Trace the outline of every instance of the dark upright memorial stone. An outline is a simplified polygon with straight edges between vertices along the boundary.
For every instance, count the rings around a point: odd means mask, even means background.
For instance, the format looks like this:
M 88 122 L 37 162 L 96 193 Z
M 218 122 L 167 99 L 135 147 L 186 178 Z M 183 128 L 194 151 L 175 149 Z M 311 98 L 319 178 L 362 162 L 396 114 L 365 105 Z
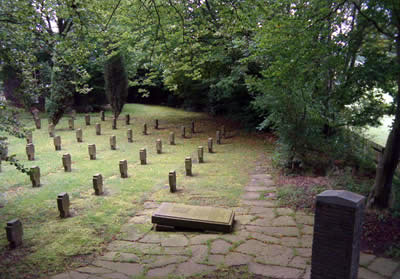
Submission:
M 68 120 L 69 125 L 69 129 L 72 130 L 74 130 L 74 119 L 72 118 Z
M 126 115 L 125 116 L 125 123 L 126 125 L 130 125 L 130 115 L 128 114 Z
M 216 131 L 216 142 L 217 144 L 221 144 L 221 132 L 220 131 Z
M 30 168 L 30 179 L 32 183 L 32 187 L 40 187 L 40 168 L 38 166 L 34 166 Z
M 21 245 L 22 243 L 23 229 L 22 224 L 19 219 L 15 219 L 8 221 L 6 227 L 5 226 L 6 231 L 7 239 L 9 242 L 9 246 L 12 250 L 13 249 Z
M 208 151 L 209 153 L 213 153 L 213 138 L 208 138 Z
M 62 158 L 62 162 L 64 169 L 65 172 L 71 172 L 72 168 L 71 170 L 71 155 L 69 153 L 65 153 L 67 154 L 64 154 Z
M 169 180 L 170 192 L 172 193 L 176 192 L 176 171 L 170 171 L 169 174 Z
M 61 137 L 59 136 L 55 136 L 53 139 L 55 150 L 57 151 L 61 150 Z
M 29 161 L 33 161 L 35 160 L 34 155 L 35 151 L 34 144 L 30 143 L 26 145 L 26 151 L 27 157 Z
M 191 133 L 194 134 L 195 132 L 195 122 L 193 121 L 191 121 Z
M 147 135 L 147 125 L 145 122 L 143 125 L 143 135 Z
M 112 122 L 112 129 L 115 130 L 117 129 L 117 118 L 115 117 L 113 117 Z
M 159 129 L 159 120 L 157 119 L 155 119 L 154 126 L 155 129 Z
M 128 142 L 132 143 L 133 141 L 133 133 L 132 129 L 128 129 L 127 132 L 127 134 Z
M 82 142 L 83 140 L 83 138 L 82 129 L 78 128 L 76 131 L 76 136 L 77 142 Z
M 327 190 L 317 196 L 312 250 L 311 279 L 327 279 L 331 278 L 344 279 L 357 279 L 360 253 L 360 241 L 362 230 L 362 222 L 365 203 L 365 197 L 351 192 L 340 190 Z
M 199 146 L 198 149 L 198 162 L 200 163 L 204 163 L 204 150 L 203 146 Z
M 115 135 L 111 135 L 110 138 L 110 146 L 111 150 L 116 150 L 116 137 Z
M 156 144 L 156 148 L 157 154 L 161 154 L 162 152 L 162 143 L 161 139 L 157 139 Z
M 146 159 L 147 155 L 146 150 L 147 149 L 143 148 L 141 149 L 140 150 L 140 159 L 141 165 L 146 165 L 147 163 L 147 157 Z
M 103 193 L 103 179 L 101 174 L 97 174 L 93 176 L 93 187 L 95 191 L 95 195 L 102 195 Z
M 100 111 L 100 117 L 101 121 L 105 121 L 105 112 L 104 111 Z
M 169 137 L 169 141 L 170 145 L 175 145 L 175 133 L 174 132 L 170 132 Z
M 186 176 L 192 176 L 192 158 L 190 157 L 186 157 L 185 160 L 185 164 Z
M 85 116 L 85 122 L 86 126 L 89 126 L 90 124 L 90 116 L 91 115 L 87 114 Z
M 68 194 L 64 192 L 65 193 L 60 193 L 57 197 L 57 204 L 61 219 L 62 218 L 66 218 L 70 216 L 70 211 L 69 209 L 70 205 L 69 196 Z
M 128 167 L 127 160 L 120 160 L 119 162 L 119 166 L 121 177 L 122 178 L 128 178 Z
M 95 125 L 96 135 L 101 135 L 101 124 L 100 123 L 96 123 Z
M 186 137 L 186 130 L 185 126 L 182 126 L 181 129 L 181 137 L 184 138 Z
M 88 146 L 88 150 L 90 158 L 90 160 L 96 160 L 96 145 L 94 144 L 89 144 Z

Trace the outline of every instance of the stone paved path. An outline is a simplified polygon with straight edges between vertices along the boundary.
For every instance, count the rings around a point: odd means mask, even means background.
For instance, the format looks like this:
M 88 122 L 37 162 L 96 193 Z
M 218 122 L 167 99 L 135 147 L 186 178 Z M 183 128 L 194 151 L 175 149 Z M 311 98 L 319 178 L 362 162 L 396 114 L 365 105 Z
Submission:
M 145 210 L 133 217 L 123 228 L 118 240 L 110 243 L 105 254 L 99 257 L 89 266 L 51 277 L 53 279 L 88 279 L 101 278 L 105 279 L 150 278 L 181 278 L 188 277 L 201 273 L 211 273 L 221 267 L 230 267 L 242 265 L 247 265 L 248 271 L 259 278 L 288 279 L 305 279 L 310 277 L 310 269 L 313 223 L 314 217 L 301 212 L 295 212 L 290 209 L 277 207 L 275 200 L 275 188 L 270 176 L 263 173 L 263 166 L 258 166 L 255 174 L 251 175 L 251 181 L 246 187 L 239 207 L 234 208 L 236 215 L 236 221 L 234 233 L 230 234 L 198 233 L 190 232 L 164 232 L 144 231 L 137 228 L 145 224 L 150 224 L 152 212 L 157 208 L 159 204 L 151 201 L 144 203 Z M 387 259 L 361 253 L 359 279 L 400 279 L 400 263 Z

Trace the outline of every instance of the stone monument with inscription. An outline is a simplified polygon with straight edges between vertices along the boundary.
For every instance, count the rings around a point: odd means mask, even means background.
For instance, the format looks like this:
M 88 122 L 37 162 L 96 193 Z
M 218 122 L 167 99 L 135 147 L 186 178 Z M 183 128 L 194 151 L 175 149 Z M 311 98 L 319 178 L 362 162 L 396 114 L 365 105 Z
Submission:
M 174 170 L 175 171 L 170 171 L 169 174 L 169 180 L 170 192 L 172 193 L 176 192 L 176 171 Z
M 55 136 L 53 139 L 55 150 L 57 151 L 61 150 L 61 137 L 59 136 Z
M 116 137 L 115 135 L 111 135 L 110 138 L 110 146 L 111 150 L 116 150 Z
M 190 157 L 186 157 L 185 160 L 185 166 L 186 176 L 192 176 L 192 158 Z
M 5 226 L 6 231 L 7 239 L 9 242 L 9 246 L 12 250 L 19 246 L 22 245 L 23 229 L 22 224 L 19 219 L 13 219 L 9 221 L 8 220 L 6 227 Z
M 147 135 L 147 125 L 145 122 L 143 125 L 143 133 L 142 131 L 143 135 Z
M 101 174 L 97 174 L 93 176 L 93 187 L 95 191 L 95 195 L 102 195 L 103 193 L 103 179 Z
M 89 144 L 88 147 L 88 149 L 90 160 L 96 160 L 96 145 L 94 144 Z
M 61 218 L 65 218 L 70 217 L 70 211 L 69 209 L 70 205 L 69 196 L 66 192 L 58 194 L 57 199 L 57 204 L 60 215 Z
M 147 163 L 147 157 L 146 159 L 147 155 L 146 150 L 147 149 L 143 148 L 141 149 L 140 150 L 140 159 L 141 165 L 146 165 Z
M 162 152 L 162 143 L 161 139 L 157 139 L 156 144 L 156 148 L 157 154 L 161 154 Z
M 32 166 L 30 169 L 30 179 L 32 183 L 32 187 L 40 187 L 40 170 L 39 166 Z
M 119 162 L 119 166 L 121 178 L 128 178 L 128 167 L 127 160 L 120 160 Z
M 65 172 L 70 172 L 72 171 L 71 164 L 72 163 L 71 159 L 71 155 L 68 153 L 67 153 L 62 156 L 62 162 L 64 169 Z
M 204 150 L 203 146 L 199 146 L 197 152 L 198 150 L 198 162 L 200 163 L 204 163 Z
M 82 142 L 83 140 L 83 135 L 81 127 L 80 129 L 79 127 L 76 131 L 76 136 L 77 142 Z
M 209 153 L 213 153 L 213 138 L 208 138 L 208 151 Z
M 26 145 L 26 151 L 27 157 L 29 161 L 34 161 L 35 159 L 35 151 L 34 144 L 32 143 L 30 143 Z
M 95 125 L 96 135 L 101 135 L 101 124 L 100 123 L 96 123 Z
M 132 129 L 128 129 L 127 132 L 127 134 L 128 142 L 132 143 L 133 141 L 133 133 Z

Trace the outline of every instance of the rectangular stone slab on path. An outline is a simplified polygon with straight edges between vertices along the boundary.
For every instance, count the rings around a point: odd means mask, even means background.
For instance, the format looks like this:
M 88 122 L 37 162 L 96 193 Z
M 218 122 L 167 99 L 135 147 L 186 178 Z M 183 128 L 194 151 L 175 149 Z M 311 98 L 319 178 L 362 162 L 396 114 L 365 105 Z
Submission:
M 197 206 L 169 203 L 162 203 L 152 215 L 152 223 L 163 226 L 178 227 L 183 228 L 207 230 L 225 232 L 231 232 L 233 227 L 234 215 L 233 210 L 204 206 Z

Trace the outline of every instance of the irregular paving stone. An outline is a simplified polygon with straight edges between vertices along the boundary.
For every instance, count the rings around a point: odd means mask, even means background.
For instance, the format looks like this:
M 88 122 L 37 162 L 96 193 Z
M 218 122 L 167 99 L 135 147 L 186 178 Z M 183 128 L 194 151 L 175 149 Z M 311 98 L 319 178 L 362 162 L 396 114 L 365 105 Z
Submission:
M 138 256 L 135 255 L 135 254 L 119 252 L 108 252 L 103 255 L 104 256 L 99 257 L 100 260 L 116 261 L 121 262 L 128 262 L 132 263 L 134 262 L 138 263 L 140 261 Z
M 399 263 L 394 261 L 390 259 L 380 258 L 376 258 L 368 267 L 368 269 L 378 273 L 385 276 L 391 276 L 399 266 Z
M 308 262 L 310 262 L 310 260 L 302 257 L 296 256 L 289 262 L 288 266 L 304 269 L 306 268 Z
M 170 274 L 174 273 L 176 266 L 177 265 L 172 264 L 170 265 L 165 266 L 158 268 L 154 268 L 149 270 L 146 275 L 146 278 L 165 278 Z
M 281 240 L 282 245 L 289 247 L 302 247 L 301 243 L 299 238 L 295 237 L 282 237 Z
M 87 267 L 78 268 L 77 271 L 79 272 L 93 274 L 101 274 L 112 273 L 112 271 L 111 270 L 99 267 L 91 266 L 85 266 Z
M 143 271 L 143 267 L 141 264 L 133 263 L 126 263 L 112 262 L 98 260 L 94 262 L 94 266 L 95 265 L 113 270 L 117 271 L 124 274 L 131 276 L 135 276 L 141 274 Z
M 167 238 L 163 238 L 161 242 L 161 245 L 164 246 L 187 246 L 188 244 L 188 239 L 183 235 L 175 235 Z
M 310 279 L 311 275 L 311 266 L 307 266 L 306 269 L 306 271 L 302 279 Z
M 310 248 L 296 248 L 297 253 L 301 256 L 304 257 L 311 257 L 312 255 L 312 249 Z
M 186 255 L 190 254 L 190 248 L 185 247 L 181 246 L 177 247 L 165 247 L 163 250 L 163 254 L 170 255 Z
M 177 274 L 181 274 L 185 276 L 190 276 L 195 275 L 199 273 L 210 272 L 216 269 L 216 268 L 217 267 L 200 264 L 195 263 L 195 262 L 190 261 L 178 265 L 177 268 Z
M 70 279 L 70 277 L 69 273 L 65 272 L 67 273 L 58 274 L 54 276 L 51 277 L 51 279 Z M 87 274 L 86 277 L 88 276 Z
M 267 217 L 265 218 L 259 218 L 251 222 L 249 225 L 262 226 L 266 227 L 270 227 L 272 223 L 273 217 L 271 218 L 272 217 Z
M 296 226 L 296 224 L 292 217 L 288 216 L 280 216 L 272 221 L 272 225 L 275 226 Z
M 264 207 L 268 208 L 272 208 L 276 207 L 276 204 L 274 202 L 266 200 L 243 200 L 242 199 L 241 204 L 251 206 Z
M 185 262 L 188 258 L 184 256 L 170 255 L 166 256 L 154 256 L 147 260 L 147 266 L 151 268 L 161 267 L 166 266 L 172 264 L 180 263 Z
M 258 192 L 267 191 L 265 192 L 271 191 L 275 191 L 276 189 L 275 187 L 259 186 L 248 186 L 244 188 L 245 191 L 250 192 Z
M 294 214 L 294 211 L 292 209 L 288 208 L 276 208 L 276 211 L 278 215 L 290 215 Z
M 134 249 L 134 245 L 132 242 L 116 240 L 116 241 L 111 242 L 109 246 L 107 248 L 108 250 L 113 251 L 120 252 L 125 251 L 132 250 L 133 247 Z
M 141 215 L 143 216 L 136 216 L 130 219 L 129 222 L 129 223 L 138 224 L 144 224 L 149 223 L 150 225 L 151 221 L 151 220 L 152 219 L 147 216 Z
M 242 199 L 249 200 L 259 200 L 260 198 L 260 193 L 256 192 L 247 192 L 242 195 Z
M 197 262 L 203 262 L 206 260 L 208 253 L 208 247 L 205 245 L 193 245 L 195 246 L 191 246 L 191 250 L 192 256 L 191 261 Z
M 121 234 L 117 237 L 122 240 L 132 241 L 136 241 L 143 237 L 145 234 L 146 233 L 138 232 L 137 229 L 131 224 L 127 224 L 121 227 Z
M 191 238 L 190 241 L 190 242 L 192 245 L 203 244 L 210 240 L 214 240 L 218 238 L 221 235 L 215 234 L 201 234 L 203 235 L 198 235 Z
M 312 235 L 304 235 L 299 239 L 300 241 L 300 243 L 301 247 L 306 248 L 310 248 L 312 247 L 313 237 Z
M 234 252 L 229 252 L 225 257 L 225 261 L 224 261 L 226 266 L 234 266 L 247 264 L 253 260 L 253 257 L 248 255 L 243 254 Z
M 269 235 L 278 237 L 289 236 L 298 236 L 300 235 L 299 231 L 297 227 L 269 227 L 253 226 L 247 225 L 246 228 L 247 231 L 257 232 L 261 232 L 266 234 Z
M 359 265 L 362 266 L 366 266 L 370 264 L 376 257 L 375 255 L 367 254 L 361 252 L 360 254 L 360 258 Z
M 228 241 L 232 243 L 243 241 L 245 241 L 247 238 L 248 237 L 243 235 L 225 234 L 227 235 L 223 235 L 219 238 L 221 238 Z
M 242 253 L 251 255 L 255 255 L 260 254 L 267 245 L 259 241 L 255 240 L 249 240 L 238 246 L 235 250 Z
M 86 279 L 90 276 L 89 274 L 85 274 L 74 271 L 70 271 L 72 272 L 69 272 L 69 279 Z M 102 276 L 106 276 L 109 274 L 106 274 Z
M 295 218 L 297 223 L 308 225 L 314 225 L 314 216 L 304 215 L 299 215 L 299 213 L 296 213 L 296 214 Z
M 232 245 L 228 242 L 220 239 L 216 240 L 211 244 L 211 253 L 214 254 L 224 254 L 228 253 L 231 246 Z
M 381 275 L 379 275 L 379 274 L 366 269 L 367 268 L 360 267 L 358 273 L 358 279 L 384 279 L 386 278 Z
M 270 208 L 255 206 L 254 206 L 250 209 L 250 213 L 253 214 L 260 214 L 260 216 L 266 215 L 267 216 L 271 216 L 273 219 L 275 216 L 274 208 Z
M 109 246 L 108 249 L 112 251 L 129 252 L 133 253 L 150 254 L 161 254 L 162 250 L 160 246 L 156 244 L 144 243 L 131 243 L 127 242 L 131 245 L 127 246 L 125 246 L 117 245 L 113 244 L 117 241 L 113 241 Z
M 255 217 L 252 215 L 238 215 L 240 216 L 235 216 L 235 222 L 238 222 L 240 224 L 246 224 L 250 223 L 250 221 Z
M 166 236 L 165 234 L 155 233 L 147 233 L 140 241 L 140 242 L 145 243 L 161 243 L 162 239 Z
M 307 225 L 303 225 L 302 229 L 301 227 L 302 234 L 308 235 L 312 235 L 313 233 L 314 227 L 312 226 Z
M 235 207 L 231 209 L 235 212 L 235 216 L 240 215 L 247 215 L 250 209 L 249 207 Z
M 210 255 L 209 254 L 207 263 L 213 265 L 218 265 L 222 263 L 224 263 L 224 256 L 222 255 Z
M 102 278 L 109 279 L 129 279 L 132 278 L 124 274 L 120 273 L 111 273 L 109 274 L 103 275 Z
M 283 265 L 288 265 L 290 261 L 293 257 L 293 249 L 286 247 L 278 245 L 267 245 L 261 252 L 256 255 L 256 261 L 259 262 L 266 264 Z
M 250 262 L 249 267 L 249 272 L 259 275 L 276 278 L 277 279 L 287 279 L 300 278 L 303 272 L 303 270 L 299 269 L 277 266 L 272 266 L 255 263 Z
M 281 244 L 281 240 L 278 238 L 277 238 L 260 233 L 254 232 L 252 234 L 251 232 L 251 237 L 257 240 L 268 243 L 277 244 Z

